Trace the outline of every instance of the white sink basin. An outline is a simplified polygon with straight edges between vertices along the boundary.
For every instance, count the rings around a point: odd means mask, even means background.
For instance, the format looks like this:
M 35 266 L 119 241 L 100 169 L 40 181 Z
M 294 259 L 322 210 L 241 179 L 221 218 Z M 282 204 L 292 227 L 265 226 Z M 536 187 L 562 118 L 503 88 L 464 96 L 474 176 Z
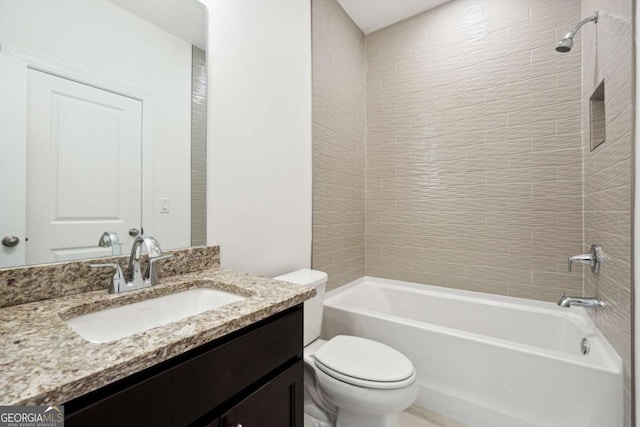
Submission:
M 245 297 L 219 290 L 207 288 L 196 288 L 135 303 L 107 309 L 68 319 L 67 324 L 86 340 L 96 343 L 105 343 L 123 338 L 160 326 L 167 324 L 235 302 L 244 300 Z

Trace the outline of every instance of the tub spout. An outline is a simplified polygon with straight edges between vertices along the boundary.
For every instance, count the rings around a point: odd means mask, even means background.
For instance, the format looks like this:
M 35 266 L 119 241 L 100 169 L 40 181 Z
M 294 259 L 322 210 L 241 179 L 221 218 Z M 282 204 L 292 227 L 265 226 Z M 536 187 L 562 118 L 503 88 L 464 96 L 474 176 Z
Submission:
M 605 306 L 605 303 L 601 301 L 594 297 L 575 297 L 567 296 L 563 293 L 562 297 L 557 303 L 559 306 L 567 308 L 573 306 L 581 306 L 591 308 L 600 308 Z

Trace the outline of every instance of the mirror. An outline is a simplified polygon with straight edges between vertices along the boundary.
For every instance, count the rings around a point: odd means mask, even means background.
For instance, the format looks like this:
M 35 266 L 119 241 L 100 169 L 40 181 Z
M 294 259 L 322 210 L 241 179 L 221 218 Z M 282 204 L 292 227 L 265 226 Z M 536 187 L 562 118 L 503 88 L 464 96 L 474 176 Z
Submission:
M 206 7 L 196 0 L 0 0 L 0 197 L 0 268 L 105 256 L 129 252 L 133 239 L 140 233 L 154 236 L 165 250 L 205 244 L 206 194 L 205 186 L 206 106 Z

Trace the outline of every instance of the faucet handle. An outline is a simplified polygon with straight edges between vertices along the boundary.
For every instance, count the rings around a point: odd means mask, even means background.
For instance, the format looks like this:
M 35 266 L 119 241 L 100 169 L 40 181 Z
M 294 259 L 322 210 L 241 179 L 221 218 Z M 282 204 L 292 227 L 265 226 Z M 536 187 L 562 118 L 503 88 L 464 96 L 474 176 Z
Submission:
M 572 263 L 577 262 L 585 264 L 590 264 L 591 262 L 591 254 L 580 254 L 582 255 L 577 255 L 569 257 L 568 260 L 568 272 L 572 272 Z
M 590 252 L 587 254 L 576 255 L 568 258 L 568 271 L 571 272 L 573 262 L 577 262 L 590 265 L 591 271 L 595 274 L 599 273 L 600 268 L 603 261 L 602 248 L 599 244 L 593 244 L 590 249 Z
M 160 256 L 151 258 L 149 258 L 149 272 L 148 276 L 152 286 L 156 285 L 159 281 L 155 264 L 159 261 L 168 259 L 173 257 L 173 254 L 169 254 Z
M 103 264 L 89 264 L 89 268 L 113 268 L 115 271 L 113 278 L 112 283 L 108 291 L 110 293 L 116 293 L 121 292 L 124 290 L 126 283 L 122 270 L 119 264 L 111 263 L 107 263 Z

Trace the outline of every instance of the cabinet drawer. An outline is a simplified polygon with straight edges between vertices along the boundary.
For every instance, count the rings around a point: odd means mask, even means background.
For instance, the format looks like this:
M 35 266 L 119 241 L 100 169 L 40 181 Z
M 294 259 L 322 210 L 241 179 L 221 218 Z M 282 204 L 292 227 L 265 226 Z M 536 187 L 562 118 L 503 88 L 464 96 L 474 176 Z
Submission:
M 221 417 L 220 422 L 221 427 L 303 427 L 303 401 L 304 397 L 303 384 L 303 362 L 299 361 L 292 366 L 237 404 Z
M 260 326 L 246 328 L 233 335 L 241 334 L 234 338 L 217 345 L 215 341 L 189 353 L 194 355 L 187 359 L 181 356 L 175 358 L 177 362 L 168 361 L 162 364 L 162 369 L 159 373 L 157 368 L 150 367 L 148 377 L 144 373 L 135 375 L 135 380 L 126 378 L 117 383 L 84 397 L 69 402 L 69 414 L 65 419 L 67 427 L 81 426 L 104 427 L 117 425 L 118 427 L 150 425 L 157 426 L 183 426 L 189 424 L 220 405 L 267 374 L 295 358 L 300 359 L 302 352 L 302 310 L 299 306 L 280 315 L 276 315 Z

